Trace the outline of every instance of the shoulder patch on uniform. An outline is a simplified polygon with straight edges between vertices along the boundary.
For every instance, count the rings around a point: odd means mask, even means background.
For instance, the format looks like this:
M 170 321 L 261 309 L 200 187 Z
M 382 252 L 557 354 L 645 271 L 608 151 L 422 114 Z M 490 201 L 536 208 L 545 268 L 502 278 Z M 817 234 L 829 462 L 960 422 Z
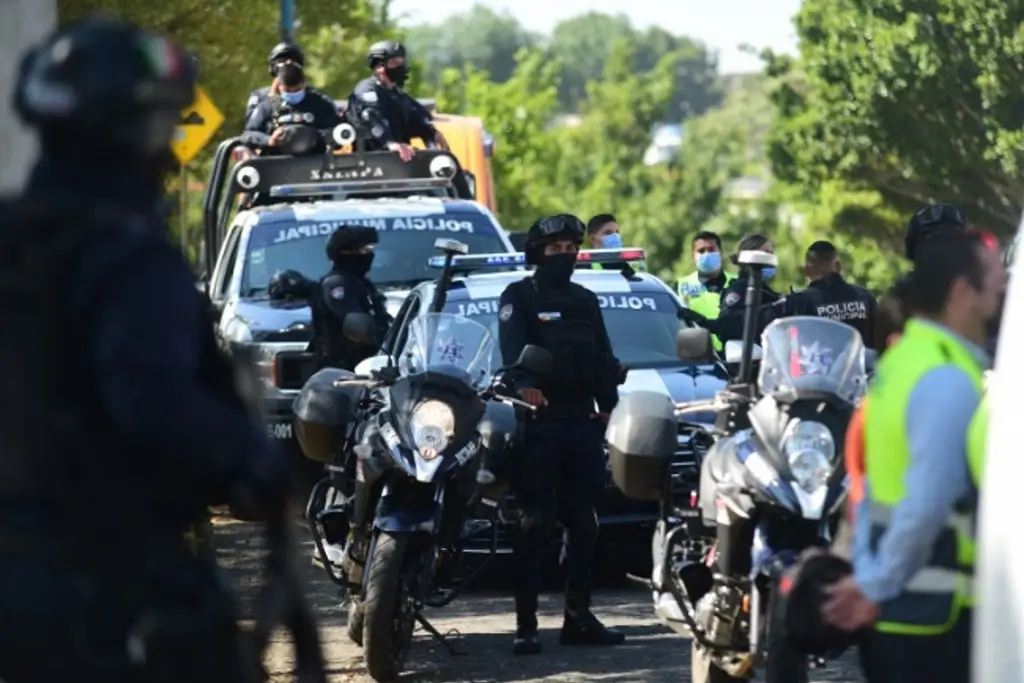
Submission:
M 339 300 L 344 299 L 345 294 L 345 290 L 343 286 L 333 287 L 330 291 L 330 295 L 332 299 Z
M 740 297 L 739 293 L 735 292 L 729 292 L 724 298 L 724 304 L 727 306 L 733 306 L 740 302 Z
M 513 313 L 513 304 L 504 304 L 499 311 L 499 320 L 503 322 L 507 322 L 511 317 Z
M 360 97 L 363 101 L 368 103 L 373 104 L 378 102 L 378 96 L 376 92 L 372 90 L 361 94 Z

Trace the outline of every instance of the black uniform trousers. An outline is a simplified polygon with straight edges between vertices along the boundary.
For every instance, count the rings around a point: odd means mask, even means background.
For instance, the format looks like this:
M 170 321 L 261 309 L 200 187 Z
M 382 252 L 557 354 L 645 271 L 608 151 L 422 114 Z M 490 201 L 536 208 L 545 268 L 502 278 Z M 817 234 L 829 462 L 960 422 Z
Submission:
M 964 610 L 950 632 L 936 636 L 915 636 L 880 633 L 873 630 L 867 634 L 861 644 L 861 664 L 868 683 L 970 683 L 972 622 L 971 610 Z
M 512 477 L 512 489 L 525 516 L 514 546 L 516 569 L 515 595 L 518 626 L 536 628 L 537 602 L 542 580 L 542 566 L 551 524 L 556 518 L 564 528 L 561 562 L 566 584 L 566 603 L 579 602 L 578 608 L 588 608 L 594 552 L 598 528 L 596 510 L 606 479 L 604 451 L 604 423 L 590 416 L 557 419 L 547 418 L 542 415 L 526 424 L 525 448 Z

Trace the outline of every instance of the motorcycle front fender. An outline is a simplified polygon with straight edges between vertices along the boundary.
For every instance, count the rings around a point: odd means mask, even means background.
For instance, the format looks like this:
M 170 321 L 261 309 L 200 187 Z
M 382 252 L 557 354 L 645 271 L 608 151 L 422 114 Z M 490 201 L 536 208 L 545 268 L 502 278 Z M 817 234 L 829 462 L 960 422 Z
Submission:
M 374 522 L 375 529 L 393 534 L 423 532 L 434 533 L 439 526 L 442 511 L 443 495 L 443 488 L 435 484 L 424 484 L 410 480 L 398 482 L 389 482 L 383 489 Z

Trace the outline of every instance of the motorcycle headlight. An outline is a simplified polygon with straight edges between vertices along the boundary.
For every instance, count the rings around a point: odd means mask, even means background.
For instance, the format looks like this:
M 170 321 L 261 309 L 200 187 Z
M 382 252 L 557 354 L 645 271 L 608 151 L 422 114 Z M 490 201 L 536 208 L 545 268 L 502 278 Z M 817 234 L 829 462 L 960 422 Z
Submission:
M 791 472 L 796 483 L 806 492 L 813 493 L 826 483 L 832 471 L 836 451 L 835 442 L 831 432 L 826 426 L 818 422 L 808 421 L 798 421 L 789 426 L 783 438 L 783 452 L 788 461 Z
M 436 400 L 426 400 L 418 405 L 411 415 L 410 424 L 410 430 L 414 445 L 422 458 L 429 461 L 437 457 L 447 447 L 449 439 L 454 435 L 455 421 L 454 413 L 446 403 Z

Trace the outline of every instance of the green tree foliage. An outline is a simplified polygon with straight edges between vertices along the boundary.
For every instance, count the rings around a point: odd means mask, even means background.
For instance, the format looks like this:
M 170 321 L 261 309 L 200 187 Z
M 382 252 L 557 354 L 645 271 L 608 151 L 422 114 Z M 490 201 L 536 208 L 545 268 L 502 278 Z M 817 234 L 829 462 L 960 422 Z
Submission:
M 1008 230 L 1016 226 L 1024 187 L 1021 174 L 1024 152 L 1024 3 L 996 0 L 805 0 L 796 20 L 800 41 L 801 60 L 774 59 L 769 69 L 787 80 L 775 96 L 780 117 L 773 135 L 772 160 L 776 174 L 784 181 L 813 188 L 834 179 L 879 192 L 883 199 L 906 211 L 934 200 L 957 202 L 966 208 L 970 220 L 991 228 Z
M 279 2 L 275 0 L 163 0 L 159 2 L 141 2 L 137 0 L 57 0 L 60 22 L 68 22 L 96 12 L 131 20 L 145 27 L 168 34 L 199 58 L 202 85 L 225 116 L 225 124 L 217 135 L 222 138 L 236 133 L 241 127 L 247 95 L 253 89 L 269 83 L 265 57 L 279 38 Z M 346 97 L 353 84 L 366 73 L 365 52 L 370 41 L 391 35 L 381 21 L 387 14 L 370 0 L 304 0 L 299 3 L 297 41 L 307 50 L 311 82 L 337 98 Z
M 528 32 L 509 13 L 499 13 L 483 5 L 474 5 L 469 11 L 455 16 L 439 24 L 427 24 L 410 27 L 404 38 L 412 57 L 420 61 L 423 73 L 421 80 L 435 86 L 439 85 L 446 69 L 461 69 L 467 65 L 487 73 L 495 81 L 501 83 L 512 77 L 517 65 L 517 54 L 524 48 L 535 47 L 538 43 L 538 37 Z

